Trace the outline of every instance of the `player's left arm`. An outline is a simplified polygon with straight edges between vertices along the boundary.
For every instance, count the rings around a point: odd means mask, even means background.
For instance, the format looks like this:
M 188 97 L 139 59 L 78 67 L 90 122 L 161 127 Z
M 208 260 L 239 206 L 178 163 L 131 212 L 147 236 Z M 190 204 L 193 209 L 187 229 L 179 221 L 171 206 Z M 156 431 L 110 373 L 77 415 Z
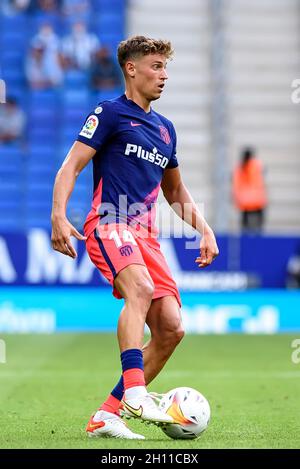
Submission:
M 179 168 L 175 167 L 176 168 L 165 169 L 161 186 L 164 196 L 173 210 L 187 223 L 190 225 L 201 234 L 200 251 L 200 256 L 195 259 L 199 267 L 205 267 L 212 263 L 213 259 L 219 254 L 217 243 L 213 231 L 204 218 L 197 206 L 190 193 L 184 184 L 182 180 Z

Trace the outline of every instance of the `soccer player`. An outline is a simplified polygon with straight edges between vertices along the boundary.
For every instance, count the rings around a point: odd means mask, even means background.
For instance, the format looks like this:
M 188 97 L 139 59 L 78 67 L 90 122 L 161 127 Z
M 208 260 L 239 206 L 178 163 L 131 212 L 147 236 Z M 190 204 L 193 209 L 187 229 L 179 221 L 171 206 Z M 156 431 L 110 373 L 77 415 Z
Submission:
M 52 219 L 52 244 L 54 249 L 75 259 L 77 254 L 70 240 L 71 236 L 84 240 L 91 260 L 112 285 L 114 296 L 126 300 L 118 321 L 118 338 L 121 355 L 122 375 L 116 386 L 88 423 L 86 431 L 91 436 L 107 436 L 132 439 L 145 439 L 142 435 L 135 434 L 128 428 L 120 417 L 120 406 L 127 415 L 157 424 L 174 422 L 172 417 L 160 411 L 146 387 L 159 373 L 184 335 L 180 312 L 180 296 L 157 240 L 157 232 L 154 226 L 154 207 L 160 187 L 169 205 L 176 204 L 176 210 L 188 223 L 201 233 L 200 254 L 195 260 L 200 268 L 209 265 L 218 254 L 218 249 L 213 231 L 207 224 L 181 179 L 176 153 L 176 135 L 172 123 L 152 109 L 151 102 L 160 98 L 167 79 L 166 65 L 172 54 L 171 42 L 136 36 L 120 43 L 118 50 L 118 60 L 124 75 L 126 87 L 125 94 L 115 99 L 99 103 L 88 117 L 57 175 L 54 187 Z M 83 236 L 72 226 L 66 217 L 66 206 L 78 175 L 92 158 L 94 173 L 94 191 L 92 207 L 85 224 Z M 142 346 L 145 323 L 150 327 L 151 339 Z

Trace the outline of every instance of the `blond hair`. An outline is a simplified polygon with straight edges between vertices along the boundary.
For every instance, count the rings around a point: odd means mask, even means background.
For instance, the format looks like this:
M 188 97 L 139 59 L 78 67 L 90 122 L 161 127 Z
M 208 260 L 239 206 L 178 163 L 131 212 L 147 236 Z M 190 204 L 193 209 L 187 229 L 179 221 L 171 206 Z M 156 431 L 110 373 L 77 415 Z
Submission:
M 170 41 L 162 40 L 158 40 L 150 38 L 143 36 L 135 36 L 123 41 L 119 44 L 117 53 L 119 65 L 123 69 L 126 62 L 130 59 L 136 59 L 143 56 L 153 54 L 160 54 L 164 56 L 168 59 L 172 59 L 173 51 Z

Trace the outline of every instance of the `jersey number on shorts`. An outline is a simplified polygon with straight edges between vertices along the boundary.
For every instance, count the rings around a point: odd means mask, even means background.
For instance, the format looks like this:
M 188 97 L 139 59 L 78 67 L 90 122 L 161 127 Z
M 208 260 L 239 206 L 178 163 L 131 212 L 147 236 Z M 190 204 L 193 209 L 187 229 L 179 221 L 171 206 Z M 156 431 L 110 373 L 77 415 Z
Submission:
M 131 232 L 125 229 L 124 229 L 122 233 L 122 235 L 123 241 L 123 243 L 120 237 L 117 231 L 115 230 L 112 231 L 109 236 L 109 239 L 113 239 L 115 243 L 117 248 L 120 248 L 123 244 L 124 241 L 124 243 L 132 243 L 133 245 L 137 245 L 137 244 Z

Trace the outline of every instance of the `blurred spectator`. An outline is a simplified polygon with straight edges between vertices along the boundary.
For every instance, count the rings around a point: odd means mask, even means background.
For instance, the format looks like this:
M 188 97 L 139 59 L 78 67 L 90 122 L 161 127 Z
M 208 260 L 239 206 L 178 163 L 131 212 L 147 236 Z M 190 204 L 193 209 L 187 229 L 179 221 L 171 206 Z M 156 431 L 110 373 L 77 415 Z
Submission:
M 59 58 L 51 55 L 47 55 L 44 46 L 36 43 L 36 45 L 32 47 L 26 61 L 26 69 L 25 71 L 28 82 L 31 88 L 37 90 L 52 88 L 61 85 L 63 80 L 63 73 L 59 62 Z
M 287 275 L 286 284 L 287 288 L 292 289 L 299 289 L 300 287 L 300 244 L 295 252 L 296 253 L 292 255 L 288 261 L 287 268 Z
M 38 9 L 46 13 L 54 13 L 59 11 L 61 4 L 61 0 L 34 0 L 33 3 L 34 5 L 35 3 L 35 9 Z
M 61 30 L 62 26 L 61 21 L 62 17 L 61 12 L 61 0 L 31 0 L 30 6 L 28 11 L 32 16 L 34 26 L 35 25 L 43 24 L 46 20 L 47 23 L 52 25 Z
M 105 90 L 112 89 L 116 87 L 121 86 L 122 80 L 120 75 L 119 68 L 114 60 L 107 47 L 103 47 L 97 51 L 93 60 L 92 65 L 90 71 L 91 79 L 91 87 L 96 90 Z
M 31 46 L 32 46 L 26 63 L 26 77 L 32 89 L 42 89 L 59 86 L 63 80 L 62 61 L 59 52 L 59 39 L 53 30 L 52 26 L 48 24 L 44 24 L 40 28 L 36 36 L 32 39 Z
M 52 26 L 48 23 L 44 23 L 40 28 L 37 34 L 33 38 L 30 44 L 34 47 L 37 45 L 42 46 L 45 52 L 45 55 L 49 56 L 51 55 L 56 56 L 59 54 L 60 42 L 58 37 L 55 33 Z
M 267 204 L 266 192 L 262 167 L 261 163 L 255 156 L 253 149 L 249 148 L 245 148 L 242 152 L 241 156 L 241 160 L 234 170 L 233 179 L 233 195 L 234 203 L 241 213 L 241 227 L 243 231 L 259 233 L 262 229 L 264 220 L 264 211 Z
M 5 14 L 5 15 L 9 16 L 20 13 L 27 10 L 29 7 L 32 0 L 2 0 L 1 3 L 1 10 L 0 8 L 1 13 Z
M 91 33 L 87 33 L 85 24 L 81 22 L 78 22 L 73 25 L 71 34 L 65 37 L 62 42 L 62 52 L 64 59 L 64 64 L 65 68 L 68 68 L 85 70 L 89 68 L 91 63 L 92 57 L 98 49 L 100 47 L 100 43 L 96 35 Z
M 13 97 L 8 97 L 5 104 L 1 104 L 0 109 L 0 143 L 11 143 L 21 141 L 23 134 L 26 120 L 25 115 L 23 111 L 19 106 L 17 102 Z

